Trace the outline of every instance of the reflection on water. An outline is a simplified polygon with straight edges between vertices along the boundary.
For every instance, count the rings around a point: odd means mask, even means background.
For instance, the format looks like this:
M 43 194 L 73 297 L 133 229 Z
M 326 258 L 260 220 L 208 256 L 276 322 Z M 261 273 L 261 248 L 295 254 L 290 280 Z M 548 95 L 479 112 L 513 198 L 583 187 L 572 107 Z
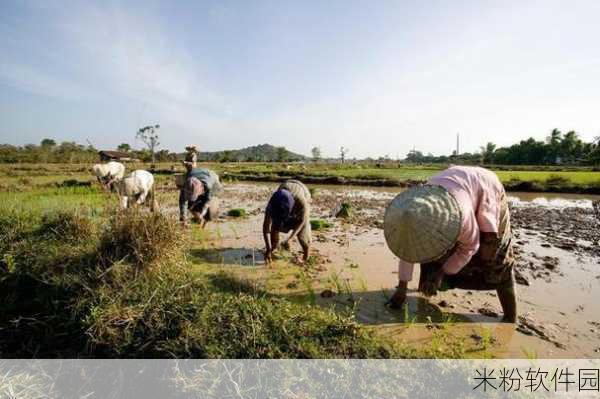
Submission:
M 514 205 L 531 205 L 566 208 L 567 207 L 576 207 L 591 208 L 593 200 L 600 200 L 600 195 L 586 194 L 557 193 L 535 192 L 509 192 L 509 198 Z M 405 190 L 405 188 L 397 187 L 374 187 L 364 186 L 342 185 L 308 184 L 311 189 L 328 191 L 336 193 L 343 193 L 351 197 L 357 197 L 367 199 L 387 199 L 391 200 L 394 196 Z M 276 184 L 270 183 L 255 182 L 257 183 L 241 183 L 238 185 L 262 186 L 266 186 L 275 188 Z
M 512 205 L 517 206 L 533 206 L 557 208 L 568 208 L 572 207 L 593 209 L 592 201 L 600 199 L 595 196 L 581 196 L 573 194 L 569 197 L 568 194 L 561 194 L 552 196 L 548 196 L 537 193 L 509 193 L 509 200 Z
M 221 265 L 244 266 L 264 266 L 265 264 L 263 252 L 254 248 L 227 248 L 225 249 L 197 249 L 192 251 L 191 255 L 201 261 Z

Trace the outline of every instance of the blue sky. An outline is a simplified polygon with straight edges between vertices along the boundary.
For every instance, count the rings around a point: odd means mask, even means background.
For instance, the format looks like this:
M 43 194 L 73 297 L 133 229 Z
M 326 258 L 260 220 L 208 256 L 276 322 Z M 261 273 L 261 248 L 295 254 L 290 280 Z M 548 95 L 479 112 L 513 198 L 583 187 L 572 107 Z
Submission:
M 351 157 L 403 156 L 414 147 L 424 152 L 451 153 L 457 131 L 461 134 L 462 150 L 475 151 L 488 140 L 504 146 L 531 135 L 542 140 L 551 129 L 576 130 L 587 141 L 600 134 L 600 1 L 327 1 L 113 1 L 79 2 L 3 0 L 0 4 L 0 141 L 15 144 L 36 143 L 46 137 L 85 143 L 86 138 L 99 148 L 110 148 L 124 142 L 140 147 L 134 136 L 138 126 L 160 122 L 163 148 L 180 151 L 190 142 L 205 150 L 236 148 L 267 142 L 307 154 L 312 146 L 320 146 L 325 156 L 336 156 L 341 144 L 349 148 Z

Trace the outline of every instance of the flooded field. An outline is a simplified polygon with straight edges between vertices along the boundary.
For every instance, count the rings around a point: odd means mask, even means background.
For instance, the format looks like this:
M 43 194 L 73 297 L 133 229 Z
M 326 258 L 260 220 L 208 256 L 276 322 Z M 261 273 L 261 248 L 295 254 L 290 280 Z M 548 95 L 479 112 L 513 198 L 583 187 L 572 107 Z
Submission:
M 510 193 L 515 245 L 518 258 L 517 268 L 519 319 L 518 325 L 500 324 L 501 308 L 494 291 L 449 290 L 427 300 L 416 292 L 418 272 L 409 285 L 408 311 L 389 310 L 384 304 L 397 283 L 397 260 L 385 245 L 381 226 L 385 205 L 398 193 L 400 189 L 328 186 L 309 186 L 314 190 L 313 217 L 328 219 L 333 227 L 314 232 L 312 258 L 307 266 L 297 264 L 300 248 L 297 242 L 292 243 L 291 252 L 282 254 L 272 267 L 265 267 L 262 251 L 262 211 L 275 185 L 267 184 L 235 183 L 226 185 L 221 197 L 222 213 L 219 222 L 208 224 L 208 244 L 191 250 L 192 257 L 240 273 L 265 285 L 270 292 L 287 296 L 310 295 L 314 303 L 355 311 L 358 320 L 398 340 L 415 344 L 430 342 L 436 330 L 442 328 L 471 344 L 489 340 L 489 354 L 498 357 L 554 357 L 558 358 L 597 357 L 600 351 L 600 234 L 592 206 L 593 196 L 520 193 Z M 335 219 L 334 215 L 342 202 L 351 203 L 354 215 L 348 220 Z M 232 208 L 244 208 L 248 215 L 243 218 L 225 217 L 226 210 Z

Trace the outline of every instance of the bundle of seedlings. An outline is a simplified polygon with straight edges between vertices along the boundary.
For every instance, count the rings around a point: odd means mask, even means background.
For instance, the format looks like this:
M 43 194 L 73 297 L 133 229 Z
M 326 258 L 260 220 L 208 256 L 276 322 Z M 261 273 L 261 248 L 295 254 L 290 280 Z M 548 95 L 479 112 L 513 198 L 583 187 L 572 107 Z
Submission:
M 231 217 L 242 217 L 246 216 L 246 212 L 245 209 L 241 208 L 233 208 L 235 209 L 230 209 L 227 214 Z
M 311 220 L 310 221 L 311 229 L 316 231 L 328 228 L 332 226 L 332 224 L 326 220 L 322 219 L 313 219 Z
M 340 209 L 337 211 L 336 216 L 338 218 L 342 218 L 346 219 L 351 217 L 352 215 L 352 207 L 350 203 L 344 202 L 340 204 Z

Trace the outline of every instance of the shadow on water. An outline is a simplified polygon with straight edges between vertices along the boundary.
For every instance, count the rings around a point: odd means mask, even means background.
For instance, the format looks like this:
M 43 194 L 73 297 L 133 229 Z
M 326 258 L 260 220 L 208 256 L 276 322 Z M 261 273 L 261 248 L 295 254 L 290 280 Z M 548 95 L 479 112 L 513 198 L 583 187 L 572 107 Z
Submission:
M 392 292 L 374 291 L 367 292 L 353 292 L 351 295 L 345 294 L 338 295 L 331 298 L 336 304 L 356 304 L 355 312 L 357 318 L 361 323 L 374 325 L 378 324 L 399 323 L 443 323 L 448 321 L 465 322 L 471 321 L 466 315 L 458 313 L 442 311 L 440 307 L 432 303 L 425 298 L 412 295 L 408 296 L 403 309 L 393 309 L 385 305 Z
M 215 249 L 212 248 L 208 249 L 194 249 L 190 251 L 190 255 L 199 261 L 220 265 L 243 266 L 257 267 L 266 265 L 265 264 L 263 252 L 254 248 L 231 248 Z
M 319 292 L 315 293 L 315 304 L 327 308 L 332 307 L 339 311 L 352 310 L 358 321 L 363 324 L 376 325 L 402 323 L 432 323 L 463 322 L 470 323 L 474 321 L 466 314 L 450 311 L 444 311 L 439 307 L 425 298 L 413 295 L 408 296 L 405 303 L 405 308 L 399 309 L 393 309 L 385 304 L 393 292 L 385 291 L 357 291 L 333 294 L 333 297 L 323 297 Z M 307 302 L 307 292 L 283 295 L 294 302 Z

